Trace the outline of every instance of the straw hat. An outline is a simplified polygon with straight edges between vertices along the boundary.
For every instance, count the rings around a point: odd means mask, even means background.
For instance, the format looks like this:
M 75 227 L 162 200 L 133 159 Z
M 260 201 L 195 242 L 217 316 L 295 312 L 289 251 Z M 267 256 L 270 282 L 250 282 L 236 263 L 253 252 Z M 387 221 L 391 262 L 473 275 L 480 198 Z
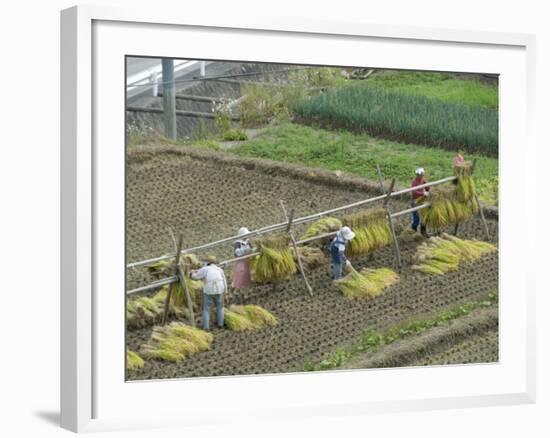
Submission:
M 343 226 L 339 231 L 342 238 L 346 240 L 351 240 L 355 237 L 355 233 L 347 226 Z

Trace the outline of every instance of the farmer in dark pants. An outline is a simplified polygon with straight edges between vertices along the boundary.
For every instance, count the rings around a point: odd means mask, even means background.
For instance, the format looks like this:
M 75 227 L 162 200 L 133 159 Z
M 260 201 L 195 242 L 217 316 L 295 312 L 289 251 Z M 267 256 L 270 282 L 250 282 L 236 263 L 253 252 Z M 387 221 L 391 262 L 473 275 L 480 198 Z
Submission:
M 204 330 L 209 330 L 211 300 L 215 303 L 217 324 L 219 328 L 223 328 L 224 324 L 224 302 L 223 295 L 227 290 L 227 284 L 224 271 L 216 265 L 216 260 L 214 256 L 205 257 L 205 266 L 198 270 L 191 271 L 191 278 L 204 281 L 202 315 L 202 326 Z
M 420 216 L 418 211 L 414 211 L 412 214 L 412 222 L 411 226 L 414 231 L 417 231 L 419 223 L 420 225 L 420 229 L 423 236 L 428 238 L 425 224 L 420 224 Z M 427 187 L 412 191 L 411 208 L 417 206 L 417 200 L 422 197 L 425 197 L 429 195 L 429 187 Z M 426 183 L 427 182 L 424 177 L 425 170 L 421 167 L 420 167 L 416 169 L 416 174 L 415 178 L 412 182 L 411 187 L 415 187 Z
M 343 266 L 352 264 L 346 259 L 345 252 L 346 243 L 355 237 L 355 233 L 348 227 L 344 225 L 337 233 L 335 238 L 331 241 L 330 250 L 333 272 L 333 279 L 336 280 L 342 277 Z

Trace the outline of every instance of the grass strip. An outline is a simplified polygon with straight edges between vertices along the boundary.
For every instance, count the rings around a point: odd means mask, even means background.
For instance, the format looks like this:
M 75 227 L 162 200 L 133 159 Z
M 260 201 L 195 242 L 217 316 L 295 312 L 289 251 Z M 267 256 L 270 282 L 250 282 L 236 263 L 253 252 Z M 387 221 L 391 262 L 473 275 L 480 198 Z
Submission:
M 451 307 L 440 312 L 434 316 L 429 318 L 412 320 L 384 331 L 380 332 L 370 329 L 364 331 L 360 339 L 354 343 L 346 347 L 338 349 L 329 355 L 318 363 L 307 362 L 304 366 L 303 371 L 319 371 L 335 369 L 343 366 L 352 358 L 360 354 L 367 352 L 374 352 L 384 346 L 392 343 L 398 340 L 413 336 L 426 331 L 432 328 L 447 325 L 452 321 L 456 319 L 469 314 L 474 310 L 494 306 L 498 303 L 498 294 L 496 291 L 489 294 L 485 299 L 478 301 L 472 301 Z

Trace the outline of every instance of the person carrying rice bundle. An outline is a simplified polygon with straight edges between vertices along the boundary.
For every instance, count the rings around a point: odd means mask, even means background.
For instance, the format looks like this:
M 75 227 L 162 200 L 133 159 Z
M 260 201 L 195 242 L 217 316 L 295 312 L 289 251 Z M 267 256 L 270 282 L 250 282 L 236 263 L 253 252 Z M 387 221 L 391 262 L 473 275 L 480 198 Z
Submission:
M 418 228 L 418 225 L 420 225 L 421 234 L 425 237 L 428 237 L 425 224 L 421 224 L 419 212 L 414 210 L 412 213 L 412 221 L 411 228 L 416 232 Z M 429 196 L 429 187 L 428 187 L 415 190 L 411 192 L 411 207 L 413 208 L 417 206 L 417 200 L 420 198 Z M 423 167 L 418 167 L 415 172 L 415 177 L 412 182 L 411 187 L 419 186 L 428 183 L 424 177 L 425 172 Z
M 237 289 L 250 286 L 252 282 L 251 280 L 250 263 L 250 259 L 245 259 L 243 260 L 239 260 L 235 262 L 231 287 L 231 293 Z M 252 252 L 252 243 L 247 239 L 237 239 L 234 244 L 234 257 L 241 257 L 250 254 Z M 246 227 L 241 227 L 236 235 L 241 236 L 251 233 Z
M 337 233 L 334 239 L 331 241 L 330 248 L 331 259 L 333 271 L 333 279 L 337 280 L 341 278 L 344 265 L 349 266 L 351 264 L 345 255 L 346 243 L 350 241 L 355 237 L 355 233 L 348 227 L 344 225 Z
M 216 309 L 216 317 L 218 328 L 224 328 L 224 301 L 223 296 L 227 289 L 227 283 L 224 270 L 216 265 L 217 259 L 213 256 L 208 256 L 204 258 L 205 266 L 197 270 L 191 271 L 191 278 L 195 280 L 202 280 L 204 283 L 202 309 L 202 326 L 204 330 L 209 330 L 211 300 L 215 303 Z

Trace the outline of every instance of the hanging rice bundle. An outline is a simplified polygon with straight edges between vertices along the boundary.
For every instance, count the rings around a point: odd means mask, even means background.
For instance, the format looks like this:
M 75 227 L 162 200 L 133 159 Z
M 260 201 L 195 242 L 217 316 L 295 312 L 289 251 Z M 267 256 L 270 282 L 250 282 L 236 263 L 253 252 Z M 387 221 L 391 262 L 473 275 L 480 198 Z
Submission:
M 440 229 L 448 226 L 465 222 L 476 212 L 475 203 L 471 201 L 467 202 L 461 202 L 458 198 L 458 189 L 454 187 L 447 187 L 442 186 L 431 189 L 429 197 L 422 197 L 417 200 L 417 205 L 421 205 L 425 202 L 430 202 L 430 207 L 419 210 L 422 223 L 434 229 Z
M 308 246 L 304 246 L 302 247 L 298 247 L 298 252 L 300 256 L 303 266 L 305 270 L 312 270 L 316 268 L 326 264 L 326 256 L 320 248 Z M 292 252 L 297 263 L 296 257 L 294 251 Z
M 172 304 L 177 307 L 187 307 L 187 299 L 186 295 L 185 290 L 180 281 L 174 284 L 172 292 L 171 301 Z M 204 285 L 202 281 L 192 280 L 186 273 L 185 280 L 187 284 L 192 303 L 194 306 L 197 302 L 197 296 L 202 290 Z M 168 292 L 170 285 L 165 285 L 161 290 L 165 297 Z
M 269 326 L 275 326 L 277 323 L 277 319 L 271 313 L 259 306 L 253 305 L 237 306 L 239 305 L 233 305 L 224 310 L 224 317 L 226 326 L 231 330 L 236 331 L 254 330 Z
M 286 279 L 296 273 L 297 269 L 292 250 L 289 246 L 290 238 L 286 235 L 273 235 L 265 238 L 256 242 L 260 254 L 251 259 L 251 270 L 254 281 L 262 284 Z
M 325 217 L 318 220 L 309 226 L 305 233 L 299 240 L 304 240 L 313 237 L 328 233 L 334 232 L 338 230 L 342 227 L 342 222 L 340 219 L 333 217 Z M 319 242 L 318 240 L 314 242 Z
M 161 260 L 147 266 L 148 271 L 154 275 L 161 275 L 169 273 L 173 273 L 174 259 L 171 255 L 170 258 Z M 197 269 L 201 267 L 201 262 L 195 254 L 182 254 L 180 257 L 180 263 L 185 273 L 189 273 L 193 269 Z
M 144 366 L 144 360 L 136 353 L 132 351 L 128 350 L 127 349 L 126 360 L 126 366 L 128 370 L 135 370 L 142 369 Z
M 358 272 L 353 269 L 351 273 L 340 279 L 335 281 L 336 286 L 347 299 L 370 299 L 381 295 L 384 289 L 394 284 L 399 280 L 399 276 L 395 271 L 386 268 L 374 269 L 366 268 Z
M 469 161 L 466 161 L 462 163 L 454 166 L 454 172 L 458 179 L 456 187 L 456 192 L 457 198 L 459 202 L 466 203 L 471 202 L 475 194 L 475 185 L 473 177 L 473 163 Z
M 141 346 L 140 351 L 141 356 L 147 359 L 154 359 L 175 362 L 180 362 L 186 358 L 190 357 L 199 352 L 208 350 L 213 340 L 213 335 L 203 330 L 185 325 L 185 324 L 174 322 L 166 326 L 155 326 L 149 342 Z
M 496 246 L 486 242 L 474 240 L 463 240 L 445 233 L 440 237 L 432 237 L 426 242 L 420 245 L 415 256 L 415 264 L 412 269 L 425 273 L 435 275 L 443 275 L 448 272 L 458 270 L 461 263 L 468 261 L 473 261 L 478 259 L 484 255 L 497 250 Z
M 148 297 L 144 296 L 127 300 L 126 311 L 126 323 L 129 328 L 142 328 L 160 322 L 163 315 L 167 289 L 163 288 L 156 294 L 152 297 Z M 179 318 L 187 318 L 187 310 L 179 306 L 175 306 L 172 301 L 169 308 L 169 315 Z
M 349 215 L 342 220 L 343 225 L 349 226 L 355 233 L 355 238 L 350 241 L 346 247 L 346 255 L 353 256 L 365 254 L 376 250 L 390 244 L 392 240 L 391 230 L 388 223 L 386 210 L 382 208 L 376 208 L 372 209 L 365 209 Z

